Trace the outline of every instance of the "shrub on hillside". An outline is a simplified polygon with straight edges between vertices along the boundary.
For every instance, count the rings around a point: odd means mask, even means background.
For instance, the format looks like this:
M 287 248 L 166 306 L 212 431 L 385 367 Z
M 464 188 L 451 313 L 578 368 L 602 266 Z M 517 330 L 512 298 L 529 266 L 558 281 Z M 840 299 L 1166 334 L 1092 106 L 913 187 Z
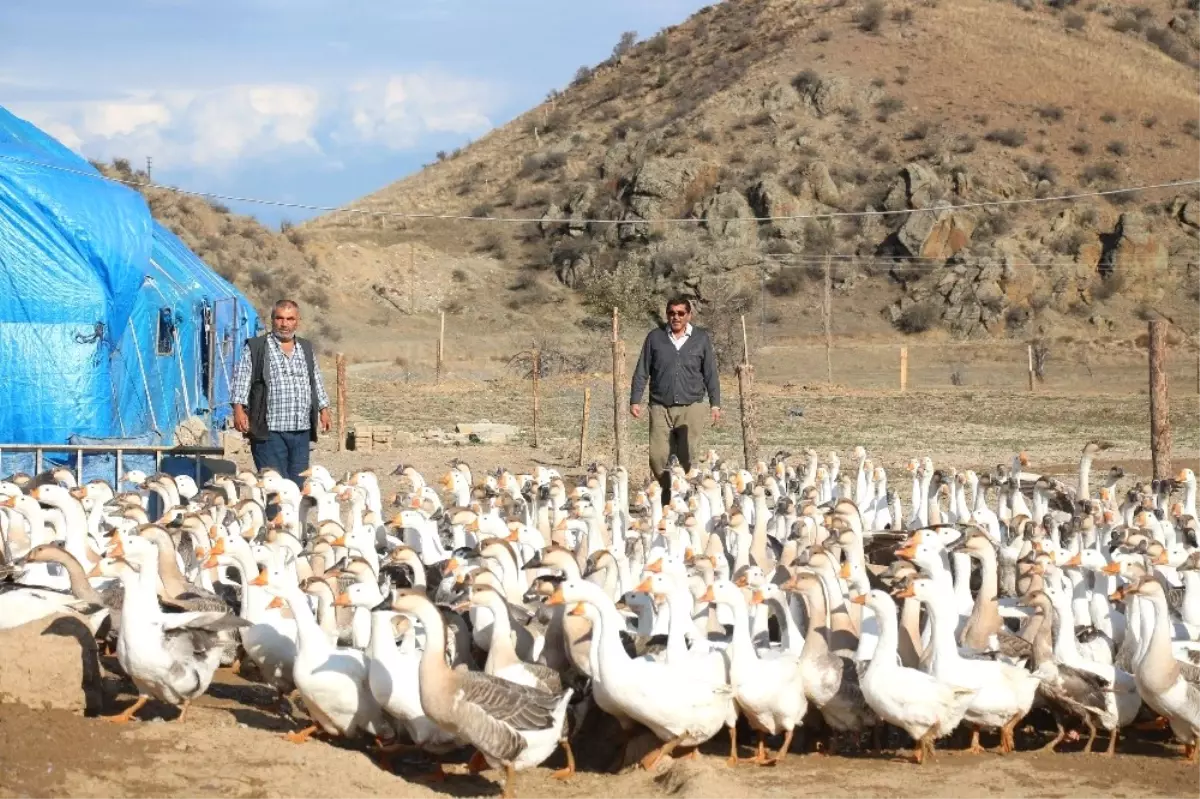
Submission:
M 779 297 L 795 296 L 804 288 L 805 280 L 803 270 L 795 267 L 785 267 L 766 281 L 765 288 L 772 296 Z
M 886 7 L 883 0 L 866 0 L 861 7 L 853 16 L 853 21 L 860 30 L 867 33 L 879 33 L 885 17 Z
M 911 305 L 901 313 L 895 324 L 900 331 L 907 334 L 914 334 L 928 331 L 933 328 L 938 319 L 938 311 L 932 302 L 926 301 Z
M 985 140 L 1005 146 L 1013 148 L 1021 146 L 1026 142 L 1026 134 L 1018 128 L 1011 128 L 996 129 L 989 132 L 985 135 Z

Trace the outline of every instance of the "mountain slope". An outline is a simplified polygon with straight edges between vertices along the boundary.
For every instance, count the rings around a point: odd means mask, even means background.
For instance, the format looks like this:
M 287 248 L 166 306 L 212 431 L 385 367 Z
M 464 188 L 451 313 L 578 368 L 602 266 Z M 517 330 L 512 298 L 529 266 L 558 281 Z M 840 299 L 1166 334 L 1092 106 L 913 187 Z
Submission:
M 479 141 L 354 204 L 381 216 L 331 214 L 303 225 L 312 255 L 328 266 L 333 307 L 352 326 L 365 308 L 400 315 L 399 328 L 419 340 L 433 330 L 424 311 L 466 309 L 477 332 L 531 329 L 568 336 L 614 303 L 634 315 L 650 310 L 668 290 L 683 290 L 701 300 L 707 318 L 732 335 L 732 319 L 756 305 L 760 277 L 767 276 L 777 334 L 810 332 L 824 254 L 835 254 L 834 286 L 861 311 L 847 335 L 942 328 L 959 336 L 1029 336 L 1064 330 L 1127 332 L 1147 313 L 1194 318 L 1197 212 L 1194 188 L 1089 200 L 910 214 L 910 209 L 1039 197 L 1195 178 L 1200 131 L 1195 86 L 1200 36 L 1193 1 L 1161 0 L 1136 6 L 1000 0 L 929 2 L 727 0 L 581 74 L 572 86 Z M 397 219 L 385 214 L 439 213 L 541 220 L 522 224 Z M 831 221 L 753 222 L 749 217 L 868 212 Z

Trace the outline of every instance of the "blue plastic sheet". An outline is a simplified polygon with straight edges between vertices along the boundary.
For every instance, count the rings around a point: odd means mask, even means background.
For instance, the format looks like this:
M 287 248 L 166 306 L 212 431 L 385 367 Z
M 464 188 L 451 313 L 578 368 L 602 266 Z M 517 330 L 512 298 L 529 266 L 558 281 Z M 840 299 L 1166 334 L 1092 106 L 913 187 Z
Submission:
M 139 192 L 104 179 L 88 162 L 37 128 L 0 107 L 0 364 L 5 372 L 0 384 L 0 443 L 59 443 L 77 437 L 173 444 L 176 427 L 190 416 L 200 416 L 213 434 L 223 428 L 231 415 L 229 404 L 233 367 L 245 339 L 258 333 L 258 314 L 243 294 L 209 268 L 175 236 L 156 222 Z

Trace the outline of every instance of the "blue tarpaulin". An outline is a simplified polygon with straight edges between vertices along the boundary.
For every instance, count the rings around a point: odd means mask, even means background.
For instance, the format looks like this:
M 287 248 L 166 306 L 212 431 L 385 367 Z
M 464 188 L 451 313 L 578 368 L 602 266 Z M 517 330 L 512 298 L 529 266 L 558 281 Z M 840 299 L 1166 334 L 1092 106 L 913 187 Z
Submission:
M 200 417 L 213 435 L 227 424 L 233 367 L 246 338 L 258 333 L 259 318 L 248 298 L 213 271 L 170 232 L 154 220 L 142 195 L 133 189 L 102 178 L 91 164 L 39 129 L 0 107 L 0 370 L 0 443 L 50 444 L 87 440 L 134 444 L 175 444 L 175 428 L 188 417 Z M 0 463 L 0 473 L 13 471 L 8 463 Z

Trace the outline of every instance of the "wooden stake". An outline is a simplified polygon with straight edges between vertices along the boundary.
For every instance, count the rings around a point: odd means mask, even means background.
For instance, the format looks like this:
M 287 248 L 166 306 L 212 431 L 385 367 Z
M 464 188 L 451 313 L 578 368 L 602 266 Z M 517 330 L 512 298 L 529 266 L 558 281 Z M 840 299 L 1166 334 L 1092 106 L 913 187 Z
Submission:
M 753 367 L 748 363 L 742 363 L 737 368 L 740 410 L 742 422 L 743 452 L 745 468 L 752 471 L 758 460 L 758 445 L 754 422 Z
M 533 447 L 538 448 L 540 444 L 539 427 L 539 418 L 540 398 L 539 393 L 540 371 L 540 354 L 539 350 L 535 348 L 532 354 L 532 363 L 533 413 Z
M 409 310 L 410 314 L 415 313 L 415 284 L 416 280 L 415 259 L 415 249 L 413 243 L 410 242 L 409 296 Z
M 1027 367 L 1028 375 L 1028 388 L 1029 392 L 1033 392 L 1035 389 L 1035 379 L 1033 357 L 1033 347 L 1031 343 L 1027 348 L 1028 363 Z
M 905 392 L 907 387 L 908 369 L 908 350 L 906 346 L 902 346 L 900 350 L 900 391 Z
M 748 342 L 745 320 L 745 316 L 744 313 L 741 317 L 741 323 L 743 336 L 744 354 L 744 358 L 743 363 L 750 364 Z
M 1172 442 L 1169 417 L 1168 384 L 1166 367 L 1167 343 L 1167 321 L 1159 319 L 1149 321 L 1149 338 L 1148 347 L 1152 461 L 1154 479 L 1164 479 L 1172 477 Z
M 436 365 L 436 373 L 435 380 L 436 384 L 440 384 L 443 372 L 444 354 L 445 311 L 439 311 L 440 322 L 439 337 L 438 339 Z
M 832 283 L 831 276 L 831 256 L 826 254 L 824 264 L 823 315 L 827 369 L 827 384 L 833 385 L 831 352 L 832 346 L 831 323 L 831 315 L 832 311 L 831 296 Z
M 629 387 L 625 382 L 625 354 L 624 343 L 619 336 L 619 310 L 614 306 L 612 314 L 613 392 L 614 430 L 614 461 L 616 466 L 625 467 L 627 455 L 627 403 Z
M 591 396 L 591 391 L 590 387 L 585 387 L 584 394 L 583 416 L 582 416 L 580 440 L 578 460 L 578 466 L 584 466 L 587 447 L 588 431 L 588 425 L 590 416 Z
M 346 360 L 344 354 L 339 352 L 335 355 L 336 371 L 336 406 L 338 439 L 337 446 L 337 451 L 344 450 L 346 443 L 346 423 L 348 398 L 347 393 Z

